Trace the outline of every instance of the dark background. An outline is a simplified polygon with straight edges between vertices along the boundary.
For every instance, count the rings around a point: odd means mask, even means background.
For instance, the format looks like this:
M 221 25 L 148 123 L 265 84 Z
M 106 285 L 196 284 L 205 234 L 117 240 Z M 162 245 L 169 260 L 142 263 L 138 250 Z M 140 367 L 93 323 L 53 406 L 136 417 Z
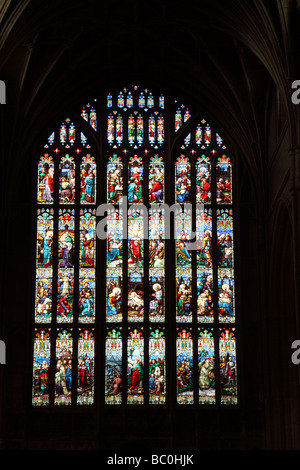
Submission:
M 161 451 L 243 449 L 300 449 L 299 367 L 291 362 L 292 342 L 299 338 L 299 188 L 299 108 L 291 102 L 291 82 L 300 78 L 300 55 L 298 34 L 300 23 L 300 9 L 294 0 L 208 0 L 179 2 L 165 1 L 68 1 L 3 0 L 0 13 L 0 77 L 7 85 L 7 104 L 0 107 L 1 275 L 0 292 L 1 298 L 0 337 L 7 345 L 7 364 L 0 366 L 0 449 L 19 450 L 44 449 L 151 450 Z M 212 410 L 170 406 L 149 412 L 148 408 L 105 409 L 99 402 L 93 410 L 32 410 L 30 404 L 32 361 L 32 332 L 35 238 L 34 210 L 36 163 L 41 148 L 53 126 L 87 99 L 128 83 L 145 83 L 152 90 L 158 89 L 178 98 L 193 110 L 204 110 L 232 148 L 236 163 L 237 235 L 238 264 L 237 295 L 239 322 L 239 373 L 240 401 L 238 407 Z

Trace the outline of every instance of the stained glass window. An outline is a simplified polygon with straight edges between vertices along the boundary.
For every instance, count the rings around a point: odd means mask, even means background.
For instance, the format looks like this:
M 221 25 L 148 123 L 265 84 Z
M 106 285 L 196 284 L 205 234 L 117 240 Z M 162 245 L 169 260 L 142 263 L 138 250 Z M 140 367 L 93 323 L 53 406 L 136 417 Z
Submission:
M 136 85 L 115 91 L 109 90 L 104 101 L 95 99 L 78 108 L 78 115 L 63 120 L 48 134 L 37 162 L 36 231 L 36 256 L 35 265 L 32 404 L 36 406 L 93 406 L 104 396 L 103 403 L 110 406 L 163 406 L 175 399 L 176 405 L 206 407 L 235 405 L 238 401 L 237 375 L 238 315 L 236 304 L 234 230 L 234 164 L 227 143 L 206 118 L 197 119 L 193 109 L 160 93 Z

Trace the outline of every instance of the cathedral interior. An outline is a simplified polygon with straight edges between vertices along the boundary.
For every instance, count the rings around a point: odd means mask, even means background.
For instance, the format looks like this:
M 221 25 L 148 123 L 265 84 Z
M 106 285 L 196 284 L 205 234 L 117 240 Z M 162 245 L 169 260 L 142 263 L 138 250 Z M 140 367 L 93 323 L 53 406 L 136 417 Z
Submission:
M 294 81 L 300 79 L 300 2 L 295 0 L 204 0 L 197 2 L 151 1 L 70 1 L 4 0 L 0 9 L 0 79 L 6 83 L 6 103 L 0 106 L 1 186 L 1 295 L 0 338 L 6 345 L 6 363 L 0 365 L 0 449 L 5 450 L 59 449 L 76 450 L 98 450 L 137 449 L 162 451 L 197 450 L 298 450 L 300 446 L 300 366 L 292 360 L 292 345 L 300 336 L 299 314 L 300 224 L 300 135 L 299 106 L 292 98 Z M 237 307 L 239 322 L 239 401 L 238 407 L 192 408 L 168 405 L 161 409 L 114 407 L 108 409 L 98 401 L 92 409 L 33 409 L 30 400 L 31 389 L 35 226 L 36 159 L 49 130 L 69 112 L 95 94 L 103 94 L 111 87 L 117 88 L 128 83 L 142 83 L 176 97 L 196 111 L 205 111 L 231 146 L 236 161 L 237 279 Z

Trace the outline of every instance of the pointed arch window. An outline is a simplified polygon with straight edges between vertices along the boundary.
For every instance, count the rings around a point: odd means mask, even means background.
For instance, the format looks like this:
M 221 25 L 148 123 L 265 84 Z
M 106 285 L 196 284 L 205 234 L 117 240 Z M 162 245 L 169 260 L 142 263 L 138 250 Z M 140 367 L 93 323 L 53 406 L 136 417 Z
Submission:
M 37 164 L 37 223 L 32 404 L 36 406 L 57 406 L 92 405 L 101 401 L 107 405 L 166 405 L 175 397 L 175 404 L 205 406 L 237 404 L 236 327 L 234 248 L 233 161 L 224 140 L 205 119 L 197 120 L 186 106 L 160 94 L 135 86 L 107 94 L 105 103 L 94 100 L 81 107 L 77 117 L 65 119 L 49 136 Z M 106 203 L 106 230 L 104 239 L 98 236 L 97 225 L 100 221 L 97 207 Z M 104 391 L 95 388 L 95 373 L 103 376 Z

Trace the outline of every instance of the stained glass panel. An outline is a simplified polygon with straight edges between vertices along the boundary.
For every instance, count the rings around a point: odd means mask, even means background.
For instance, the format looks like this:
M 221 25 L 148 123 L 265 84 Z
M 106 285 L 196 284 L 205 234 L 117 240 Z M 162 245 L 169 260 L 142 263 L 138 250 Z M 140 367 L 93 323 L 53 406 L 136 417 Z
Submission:
M 216 400 L 215 379 L 215 347 L 214 343 L 213 330 L 210 328 L 203 327 L 199 328 L 198 345 L 198 362 L 199 384 L 199 403 L 207 405 L 208 404 L 215 404 Z
M 121 160 L 117 155 L 110 157 L 108 162 L 107 169 L 107 202 L 112 204 L 116 204 L 121 202 L 123 193 L 123 165 Z
M 94 333 L 93 329 L 79 329 L 78 348 L 78 364 L 77 371 L 78 375 L 77 380 L 77 404 L 82 405 L 92 405 L 94 402 L 94 376 L 95 354 L 95 344 Z
M 54 165 L 53 158 L 47 154 L 40 157 L 38 168 L 38 203 L 51 204 L 55 200 L 53 199 L 54 193 Z
M 181 328 L 177 328 L 176 351 L 177 373 L 177 402 L 180 404 L 194 404 L 194 389 L 193 366 L 193 341 L 192 332 L 191 328 L 179 327 Z
M 216 169 L 217 170 L 216 181 L 217 203 L 222 204 L 227 204 L 232 202 L 232 180 L 231 169 L 232 171 L 231 165 L 230 158 L 225 155 L 218 158 Z
M 164 284 L 165 276 L 165 249 L 164 210 L 156 210 L 155 206 L 150 208 L 149 213 L 149 296 L 149 320 L 152 322 L 162 322 L 165 318 Z
M 229 405 L 230 404 L 237 404 L 237 384 L 236 361 L 236 347 L 235 328 L 221 328 L 220 331 L 219 347 L 220 365 L 221 394 L 221 404 Z
M 106 282 L 106 321 L 111 322 L 122 322 L 123 314 L 122 283 L 123 273 L 122 269 L 123 265 L 123 243 L 122 239 L 123 235 L 123 227 L 122 212 L 117 210 L 108 210 L 107 221 L 107 259 Z
M 129 161 L 129 167 L 128 172 L 129 170 L 128 187 L 128 201 L 131 205 L 133 203 L 135 204 L 143 202 L 143 185 L 142 187 L 143 179 L 143 168 L 142 159 L 138 155 L 134 155 L 134 157 L 131 157 Z
M 182 155 L 177 159 L 176 164 L 176 203 L 185 203 L 191 201 L 191 168 L 190 163 L 188 158 Z
M 34 349 L 33 360 L 33 375 L 32 398 L 32 404 L 36 406 L 42 406 L 49 405 L 49 384 L 50 376 L 49 378 L 50 366 L 50 356 L 51 350 L 50 329 L 44 329 L 35 329 Z
M 128 329 L 127 352 L 127 404 L 144 404 L 144 342 L 143 329 L 141 328 L 132 327 Z
M 217 210 L 217 227 L 218 249 L 218 264 L 220 268 L 233 268 L 233 228 L 232 209 L 225 209 L 223 210 Z
M 58 249 L 59 267 L 67 268 L 68 267 L 74 266 L 74 253 L 75 231 L 75 214 L 74 210 L 67 210 L 59 209 L 59 221 L 58 230 L 59 228 L 58 237 Z
M 166 349 L 164 329 L 162 327 L 158 328 L 150 328 L 149 351 L 149 404 L 166 404 Z
M 95 203 L 96 191 L 96 163 L 94 158 L 90 154 L 86 154 L 88 155 L 84 156 L 81 162 L 81 173 L 80 177 L 81 193 L 80 199 L 82 204 L 91 204 Z
M 160 204 L 164 203 L 164 165 L 162 157 L 156 156 L 150 158 L 149 169 L 149 203 L 151 204 L 158 203 Z
M 196 202 L 204 204 L 211 202 L 211 166 L 210 159 L 203 155 L 197 158 L 196 167 Z
M 72 329 L 64 330 L 66 329 L 58 329 L 57 332 L 55 352 L 56 367 L 55 374 L 55 405 L 71 405 L 72 397 L 72 376 L 73 354 L 73 344 Z
M 57 323 L 70 323 L 73 321 L 74 299 L 74 268 L 58 268 L 58 277 L 57 300 Z
M 95 321 L 95 273 L 94 269 L 80 269 L 79 276 L 79 323 L 87 323 Z
M 67 154 L 61 158 L 59 168 L 59 172 L 60 176 L 59 181 L 59 203 L 70 204 L 75 202 L 75 165 L 74 158 Z
M 93 209 L 85 209 L 80 211 L 80 252 L 79 257 L 80 263 L 80 267 L 95 267 L 96 241 L 96 211 Z
M 47 268 L 43 269 L 39 268 L 36 271 L 36 286 L 35 309 L 35 323 L 50 323 L 52 318 L 52 288 L 53 272 L 52 268 Z
M 54 228 L 53 223 L 53 219 L 54 211 L 51 209 L 38 209 L 37 214 L 37 248 L 36 259 L 38 268 L 47 268 L 53 265 L 53 232 Z
M 206 266 L 212 268 L 213 264 L 212 251 L 212 210 L 207 208 L 203 208 L 199 206 L 196 210 L 196 236 L 197 258 L 197 264 L 201 266 Z
M 211 323 L 214 321 L 213 300 L 213 273 L 212 269 L 200 267 L 198 267 L 197 272 L 197 316 L 198 322 Z
M 107 328 L 105 355 L 105 404 L 122 404 L 122 380 L 123 376 L 122 359 L 123 344 L 122 337 L 122 327 L 116 328 Z
M 226 322 L 231 323 L 235 321 L 234 302 L 234 283 L 233 270 L 225 268 L 223 269 L 219 269 L 218 274 L 218 303 L 219 321 L 223 323 Z

